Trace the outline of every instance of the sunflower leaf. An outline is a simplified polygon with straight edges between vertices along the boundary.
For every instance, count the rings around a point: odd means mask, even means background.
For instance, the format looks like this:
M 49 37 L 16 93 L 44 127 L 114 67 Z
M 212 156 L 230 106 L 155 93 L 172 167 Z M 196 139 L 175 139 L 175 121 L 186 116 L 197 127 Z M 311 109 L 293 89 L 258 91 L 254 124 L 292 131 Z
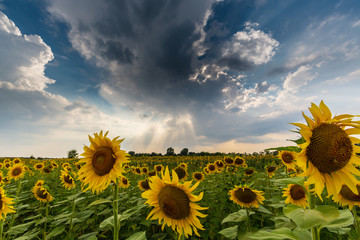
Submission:
M 249 236 L 250 238 L 262 240 L 281 240 L 286 239 L 299 240 L 299 238 L 288 228 L 281 228 L 277 229 L 270 231 L 261 230 Z
M 240 211 L 229 214 L 227 217 L 225 217 L 221 223 L 222 224 L 229 222 L 240 222 L 244 221 L 247 217 L 246 210 L 242 209 Z M 250 215 L 255 213 L 252 212 L 248 213 L 250 214 Z
M 344 210 L 339 210 L 339 216 L 331 221 L 325 224 L 324 223 L 322 227 L 326 227 L 329 231 L 337 233 L 342 234 L 346 233 L 347 229 L 348 228 L 344 228 L 347 227 L 353 224 L 354 224 L 354 218 L 352 214 L 348 209 Z
M 283 209 L 284 215 L 288 217 L 293 220 L 300 229 L 309 229 L 315 226 L 321 225 L 322 224 L 326 222 L 326 220 L 322 214 L 318 211 L 313 209 L 304 209 L 300 207 L 293 205 L 289 205 Z
M 238 227 L 237 225 L 235 226 L 224 229 L 219 232 L 219 234 L 221 234 L 226 237 L 231 239 L 235 239 L 237 236 L 238 231 Z
M 89 204 L 89 206 L 92 206 L 105 203 L 110 203 L 113 201 L 106 199 L 100 199 L 98 200 L 97 200 Z
M 126 239 L 127 240 L 146 240 L 146 231 L 142 231 L 144 232 L 139 232 L 135 233 Z

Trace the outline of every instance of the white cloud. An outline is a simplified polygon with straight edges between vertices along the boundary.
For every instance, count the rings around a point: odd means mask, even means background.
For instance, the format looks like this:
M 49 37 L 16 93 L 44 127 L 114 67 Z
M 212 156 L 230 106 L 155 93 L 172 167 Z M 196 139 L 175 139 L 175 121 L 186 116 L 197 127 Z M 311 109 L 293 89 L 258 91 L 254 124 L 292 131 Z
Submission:
M 298 68 L 298 70 L 293 73 L 289 73 L 286 78 L 283 84 L 283 90 L 291 92 L 295 92 L 300 88 L 307 85 L 309 81 L 310 82 L 317 76 L 316 72 L 315 74 L 311 72 L 312 68 L 310 65 L 305 65 L 307 66 L 302 66 Z
M 0 12 L 0 31 L 5 31 L 7 33 L 13 34 L 17 36 L 21 36 L 21 32 L 20 31 L 16 26 L 13 21 L 10 20 L 4 13 Z
M 260 30 L 256 30 L 252 27 L 256 26 L 257 28 L 258 24 L 254 25 L 255 24 L 247 23 L 244 31 L 240 31 L 234 34 L 231 41 L 224 47 L 223 52 L 223 57 L 236 57 L 244 61 L 252 63 L 258 65 L 263 64 L 269 62 L 274 55 L 275 55 L 275 51 L 279 45 L 278 41 L 272 38 L 272 36 Z

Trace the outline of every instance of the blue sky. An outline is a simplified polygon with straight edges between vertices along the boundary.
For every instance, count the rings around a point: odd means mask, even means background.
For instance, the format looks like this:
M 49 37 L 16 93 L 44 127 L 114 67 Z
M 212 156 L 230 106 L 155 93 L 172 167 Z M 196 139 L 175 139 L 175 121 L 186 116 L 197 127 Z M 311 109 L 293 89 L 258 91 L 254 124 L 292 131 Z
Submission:
M 82 153 L 82 145 L 88 145 L 87 135 L 102 130 L 109 131 L 109 136 L 126 138 L 121 147 L 127 151 L 164 153 L 170 145 L 177 153 L 186 146 L 190 151 L 229 152 L 248 152 L 261 151 L 266 148 L 293 145 L 288 139 L 295 139 L 299 136 L 291 132 L 294 128 L 288 122 L 304 122 L 300 112 L 306 112 L 312 101 L 317 104 L 323 99 L 334 114 L 350 113 L 359 115 L 360 65 L 360 4 L 356 1 L 266 1 L 235 1 L 185 0 L 181 1 L 161 0 L 152 1 L 138 0 L 133 1 L 43 0 L 1 0 L 0 5 L 0 157 L 20 156 L 65 157 L 68 150 L 75 148 Z

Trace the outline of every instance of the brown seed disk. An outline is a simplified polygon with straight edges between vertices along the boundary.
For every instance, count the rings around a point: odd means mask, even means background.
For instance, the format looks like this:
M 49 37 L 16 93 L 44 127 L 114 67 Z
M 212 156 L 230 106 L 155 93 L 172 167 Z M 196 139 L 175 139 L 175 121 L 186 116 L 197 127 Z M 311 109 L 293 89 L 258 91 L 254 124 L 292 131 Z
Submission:
M 234 162 L 236 163 L 234 164 L 240 165 L 244 163 L 244 160 L 241 158 L 236 158 Z
M 282 157 L 282 159 L 284 162 L 289 164 L 293 162 L 294 161 L 294 157 L 292 153 L 284 152 L 281 157 Z
M 36 192 L 36 195 L 41 199 L 47 199 L 48 194 L 46 190 L 38 188 Z
M 187 195 L 183 190 L 173 186 L 166 186 L 161 189 L 161 190 L 158 195 L 159 206 L 163 213 L 170 218 L 178 220 L 183 219 L 189 216 L 190 212 L 190 203 L 189 199 Z
M 181 179 L 185 178 L 186 174 L 186 170 L 182 167 L 178 167 L 173 170 L 177 173 L 178 178 Z
M 315 128 L 313 131 L 312 137 L 310 139 L 310 143 L 306 150 L 306 155 L 309 161 L 321 172 L 328 173 L 336 171 L 342 169 L 350 160 L 352 155 L 353 149 L 351 141 L 346 132 L 338 126 L 334 124 L 324 123 Z
M 245 203 L 252 203 L 257 197 L 256 193 L 251 190 L 252 189 L 247 188 L 241 189 L 243 188 L 239 188 L 239 189 L 235 191 L 235 196 L 240 202 Z
M 73 182 L 73 180 L 70 175 L 65 175 L 64 177 L 64 181 L 69 184 L 72 184 Z
M 275 171 L 276 169 L 276 167 L 274 166 L 269 166 L 267 169 L 268 172 L 270 173 Z
M 113 166 L 115 163 L 116 159 L 113 157 L 114 153 L 111 147 L 103 146 L 104 147 L 99 147 L 93 156 L 92 160 L 92 164 L 94 171 L 97 175 L 102 176 L 107 174 L 112 170 Z
M 295 200 L 299 200 L 304 198 L 306 194 L 305 189 L 301 186 L 296 184 L 291 187 L 290 192 L 291 198 Z
M 13 176 L 17 176 L 21 174 L 22 170 L 19 168 L 15 168 L 14 170 L 13 168 L 12 174 Z
M 143 189 L 148 190 L 150 189 L 149 183 L 147 179 L 144 180 L 140 182 L 142 183 L 140 183 Z
M 344 198 L 349 200 L 351 201 L 360 202 L 360 195 L 358 194 L 357 194 L 353 193 L 347 185 L 343 185 L 341 189 L 340 193 Z M 360 192 L 360 187 L 358 184 L 357 187 L 358 193 Z

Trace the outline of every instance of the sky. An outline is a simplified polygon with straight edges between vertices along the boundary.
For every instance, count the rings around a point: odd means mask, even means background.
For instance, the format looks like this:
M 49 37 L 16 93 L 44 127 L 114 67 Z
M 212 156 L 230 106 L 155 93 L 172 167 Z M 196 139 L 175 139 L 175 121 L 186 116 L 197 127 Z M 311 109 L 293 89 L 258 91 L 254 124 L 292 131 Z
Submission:
M 300 137 L 290 130 L 297 130 L 290 122 L 304 122 L 302 112 L 309 114 L 308 107 L 313 103 L 319 104 L 322 99 L 334 114 L 360 114 L 360 2 L 325 0 L 314 1 L 292 0 L 196 0 L 108 0 L 0 0 L 0 157 L 66 157 L 69 150 L 75 149 L 82 154 L 84 145 L 89 145 L 88 136 L 101 130 L 110 132 L 107 136 L 125 138 L 121 146 L 125 151 L 166 153 L 167 147 L 173 147 L 176 154 L 186 147 L 192 151 L 253 153 L 269 148 L 296 145 L 291 141 Z

